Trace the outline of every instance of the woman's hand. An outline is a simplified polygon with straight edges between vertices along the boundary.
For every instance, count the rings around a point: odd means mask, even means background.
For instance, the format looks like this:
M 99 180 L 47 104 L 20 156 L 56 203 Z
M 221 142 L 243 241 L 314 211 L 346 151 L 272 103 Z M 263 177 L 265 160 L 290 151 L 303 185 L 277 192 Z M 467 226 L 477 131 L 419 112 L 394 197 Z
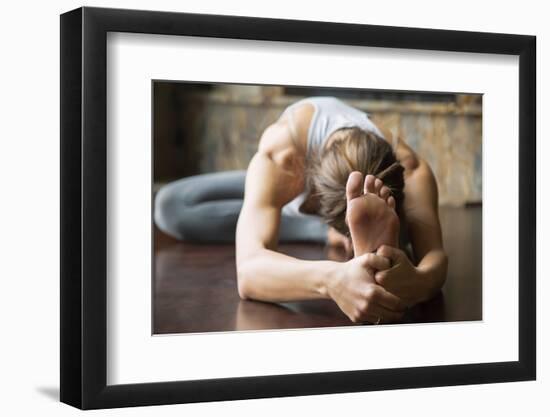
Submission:
M 338 272 L 333 278 L 328 287 L 328 294 L 337 304 L 344 313 L 355 323 L 369 322 L 374 324 L 399 321 L 403 316 L 406 306 L 398 297 L 392 294 L 376 283 L 374 276 L 374 270 L 384 270 L 390 267 L 388 259 L 374 254 L 369 253 L 342 263 Z
M 395 295 L 405 302 L 408 308 L 426 299 L 425 280 L 418 269 L 413 265 L 405 253 L 400 249 L 386 245 L 381 245 L 376 254 L 385 258 L 391 261 L 391 267 L 384 270 L 383 268 L 376 268 L 378 270 L 374 275 L 375 282 L 391 293 Z M 367 264 L 375 269 L 375 266 L 380 264 L 379 260 L 370 265 L 371 259 L 367 259 Z

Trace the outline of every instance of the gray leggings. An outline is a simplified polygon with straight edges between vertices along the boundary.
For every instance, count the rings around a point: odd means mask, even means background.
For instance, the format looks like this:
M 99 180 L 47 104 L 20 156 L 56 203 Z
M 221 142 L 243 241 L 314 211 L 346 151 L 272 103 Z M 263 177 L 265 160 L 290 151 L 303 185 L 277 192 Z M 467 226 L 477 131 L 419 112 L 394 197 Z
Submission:
M 197 242 L 223 243 L 234 242 L 237 221 L 243 202 L 246 171 L 228 171 L 215 173 L 199 175 L 184 178 L 165 185 L 159 190 L 155 197 L 154 220 L 158 228 L 169 235 L 181 240 Z M 299 241 L 310 242 L 325 242 L 328 228 L 318 216 L 301 216 L 288 214 L 283 211 L 279 230 L 279 240 L 283 242 Z

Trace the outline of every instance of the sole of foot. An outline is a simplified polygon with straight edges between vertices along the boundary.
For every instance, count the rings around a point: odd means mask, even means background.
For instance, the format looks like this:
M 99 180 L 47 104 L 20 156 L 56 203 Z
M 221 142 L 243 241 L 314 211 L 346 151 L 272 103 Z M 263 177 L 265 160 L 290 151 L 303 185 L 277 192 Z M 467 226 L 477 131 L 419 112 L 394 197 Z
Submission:
M 399 232 L 399 219 L 395 210 L 395 202 L 388 187 L 380 180 L 371 175 L 367 175 L 364 181 L 361 172 L 354 172 L 349 175 L 346 189 L 347 199 L 347 210 L 346 221 L 349 227 L 355 256 L 359 256 L 363 254 L 376 251 L 382 245 L 398 246 Z

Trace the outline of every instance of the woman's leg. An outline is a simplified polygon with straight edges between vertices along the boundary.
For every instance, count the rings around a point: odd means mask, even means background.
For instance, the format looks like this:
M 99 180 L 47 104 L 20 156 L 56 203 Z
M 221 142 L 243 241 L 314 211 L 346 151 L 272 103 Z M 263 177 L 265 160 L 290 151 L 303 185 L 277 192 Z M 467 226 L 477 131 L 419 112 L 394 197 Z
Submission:
M 154 218 L 155 223 L 160 230 L 180 240 L 200 242 L 223 243 L 234 242 L 237 221 L 243 202 L 246 171 L 228 171 L 187 177 L 168 184 L 161 188 L 155 197 Z M 318 216 L 294 216 L 282 213 L 279 238 L 281 242 L 295 241 L 326 242 L 327 227 Z
M 306 242 L 327 243 L 328 226 L 322 221 L 321 217 L 312 215 L 302 216 L 293 216 L 282 213 L 280 226 L 279 237 L 279 242 Z
M 154 218 L 156 225 L 164 232 L 178 239 L 183 240 L 201 242 L 233 242 L 235 237 L 235 230 L 244 195 L 244 184 L 246 171 L 228 171 L 222 172 L 198 175 L 184 178 L 170 183 L 161 188 L 155 197 Z

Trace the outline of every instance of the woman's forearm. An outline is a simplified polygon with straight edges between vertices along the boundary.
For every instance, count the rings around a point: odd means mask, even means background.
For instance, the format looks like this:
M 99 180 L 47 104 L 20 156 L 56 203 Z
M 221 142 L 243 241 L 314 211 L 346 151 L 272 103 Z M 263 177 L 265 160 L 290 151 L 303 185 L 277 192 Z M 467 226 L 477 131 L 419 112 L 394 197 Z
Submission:
M 261 249 L 252 256 L 242 260 L 237 267 L 238 287 L 241 298 L 275 302 L 329 298 L 328 289 L 330 282 L 336 278 L 341 264 L 331 261 L 319 260 L 315 261 L 301 260 L 267 249 Z
M 423 290 L 419 302 L 426 301 L 432 298 L 442 287 L 446 279 L 448 262 L 446 252 L 442 249 L 435 250 L 432 250 L 425 255 L 419 263 L 416 268 L 423 283 L 422 288 Z

